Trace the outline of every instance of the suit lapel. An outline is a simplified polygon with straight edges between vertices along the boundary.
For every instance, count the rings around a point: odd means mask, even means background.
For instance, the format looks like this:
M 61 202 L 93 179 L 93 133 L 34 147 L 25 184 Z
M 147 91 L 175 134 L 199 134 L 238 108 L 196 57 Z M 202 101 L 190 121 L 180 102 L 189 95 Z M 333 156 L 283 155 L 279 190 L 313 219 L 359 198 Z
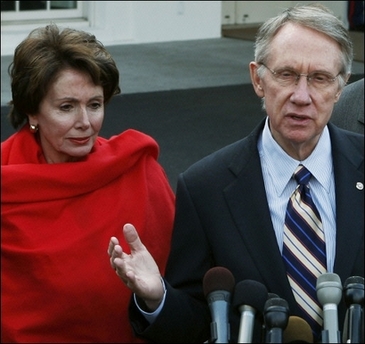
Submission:
M 338 128 L 333 127 L 329 125 L 330 132 L 332 139 L 332 143 L 336 191 L 336 253 L 334 272 L 338 274 L 342 279 L 352 275 L 352 270 L 359 251 L 364 239 L 363 217 L 364 197 L 364 190 L 359 187 L 359 182 L 364 184 L 363 175 L 363 153 L 357 150 L 348 138 L 340 135 Z
M 287 280 L 286 273 L 278 246 L 269 211 L 261 169 L 260 161 L 256 145 L 259 133 L 262 128 L 261 124 L 251 135 L 247 137 L 248 143 L 232 163 L 229 168 L 238 178 L 225 189 L 225 197 L 233 218 L 240 233 L 243 243 L 249 252 L 265 284 L 270 292 L 280 291 L 279 296 L 287 300 L 292 310 L 296 305 L 290 286 Z

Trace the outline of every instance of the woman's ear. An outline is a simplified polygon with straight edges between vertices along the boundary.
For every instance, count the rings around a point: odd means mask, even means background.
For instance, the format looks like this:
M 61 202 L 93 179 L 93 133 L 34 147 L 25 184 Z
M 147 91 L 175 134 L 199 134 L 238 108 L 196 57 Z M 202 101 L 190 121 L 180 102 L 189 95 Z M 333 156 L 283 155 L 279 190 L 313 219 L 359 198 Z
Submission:
M 38 123 L 37 116 L 35 115 L 28 115 L 27 113 L 29 128 L 32 133 L 36 133 L 38 130 Z
M 27 114 L 29 126 L 30 125 L 38 126 L 38 122 L 37 117 L 36 115 L 31 115 Z

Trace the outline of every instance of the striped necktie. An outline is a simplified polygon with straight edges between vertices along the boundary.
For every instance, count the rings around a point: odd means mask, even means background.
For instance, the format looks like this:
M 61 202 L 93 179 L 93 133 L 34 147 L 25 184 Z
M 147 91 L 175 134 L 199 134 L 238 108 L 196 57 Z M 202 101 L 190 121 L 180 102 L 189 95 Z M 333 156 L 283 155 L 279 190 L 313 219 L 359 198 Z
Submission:
M 298 185 L 289 200 L 286 212 L 284 228 L 284 242 L 282 255 L 287 271 L 287 275 L 295 298 L 302 311 L 302 316 L 310 325 L 316 338 L 320 336 L 323 319 L 321 306 L 317 299 L 316 290 L 316 282 L 319 275 L 326 272 L 326 252 L 323 229 L 320 215 L 312 199 L 308 185 L 310 179 L 312 175 L 303 165 L 299 165 L 294 173 L 294 177 Z

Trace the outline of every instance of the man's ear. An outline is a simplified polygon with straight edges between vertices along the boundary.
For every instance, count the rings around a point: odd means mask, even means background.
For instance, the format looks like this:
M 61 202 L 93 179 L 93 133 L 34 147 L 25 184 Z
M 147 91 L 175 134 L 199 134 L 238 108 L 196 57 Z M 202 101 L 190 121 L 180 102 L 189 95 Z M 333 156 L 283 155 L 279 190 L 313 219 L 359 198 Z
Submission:
M 264 96 L 264 91 L 262 85 L 262 81 L 260 77 L 258 75 L 257 71 L 259 67 L 259 65 L 255 62 L 250 62 L 249 67 L 251 79 L 255 92 L 256 93 L 258 97 L 263 98 Z
M 335 96 L 335 103 L 337 103 L 340 98 L 340 96 L 342 92 L 344 87 L 347 87 L 345 86 L 343 87 L 340 89 L 338 91 Z M 351 73 L 350 73 L 344 78 L 345 82 L 345 85 L 347 84 L 349 79 L 350 79 Z

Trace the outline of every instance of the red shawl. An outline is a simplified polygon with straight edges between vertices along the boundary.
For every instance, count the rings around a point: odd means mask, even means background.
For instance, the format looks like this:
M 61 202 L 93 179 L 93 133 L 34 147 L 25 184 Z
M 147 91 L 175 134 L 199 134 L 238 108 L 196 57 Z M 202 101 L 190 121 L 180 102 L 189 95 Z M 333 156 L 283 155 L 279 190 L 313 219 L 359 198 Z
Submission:
M 122 237 L 122 226 L 128 222 L 135 225 L 143 242 L 156 260 L 163 273 L 169 251 L 174 209 L 174 196 L 164 171 L 157 162 L 158 146 L 152 138 L 137 131 L 129 130 L 108 140 L 99 137 L 92 151 L 83 162 L 49 164 L 41 163 L 41 149 L 28 129 L 24 128 L 1 144 L 1 190 L 2 194 L 1 223 L 1 342 L 127 342 L 142 342 L 133 335 L 128 319 L 127 309 L 131 294 L 110 266 L 107 248 L 110 236 L 118 236 L 125 251 L 129 251 Z

